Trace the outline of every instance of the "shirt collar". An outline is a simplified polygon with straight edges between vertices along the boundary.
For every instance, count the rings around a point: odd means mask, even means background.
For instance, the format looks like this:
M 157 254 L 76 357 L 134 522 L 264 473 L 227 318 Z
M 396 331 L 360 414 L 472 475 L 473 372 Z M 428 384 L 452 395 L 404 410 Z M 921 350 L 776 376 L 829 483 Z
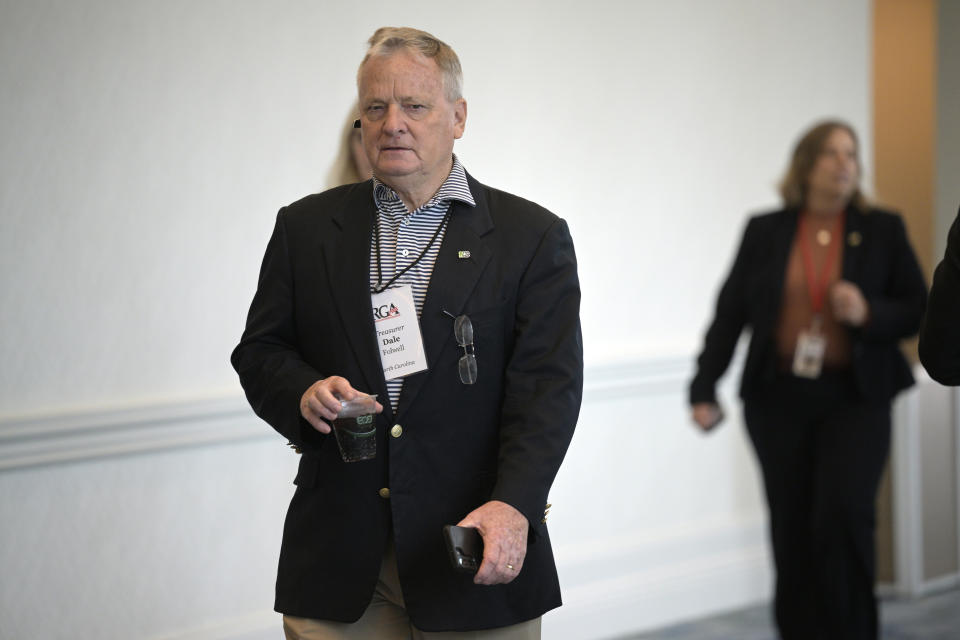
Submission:
M 432 207 L 440 203 L 457 200 L 472 206 L 476 205 L 468 184 L 464 167 L 454 153 L 453 158 L 453 165 L 449 175 L 434 195 L 416 211 L 418 211 Z M 374 176 L 373 181 L 373 193 L 375 203 L 378 209 L 384 209 L 385 204 L 399 201 L 400 197 L 394 190 Z

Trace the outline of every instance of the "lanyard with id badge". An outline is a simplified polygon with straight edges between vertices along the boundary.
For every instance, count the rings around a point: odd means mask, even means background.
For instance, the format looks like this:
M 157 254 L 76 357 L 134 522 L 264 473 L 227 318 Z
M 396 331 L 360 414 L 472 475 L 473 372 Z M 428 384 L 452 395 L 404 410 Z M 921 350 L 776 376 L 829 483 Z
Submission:
M 391 278 L 388 282 L 384 283 L 380 252 L 379 216 L 375 217 L 374 235 L 377 264 L 377 282 L 371 293 L 371 300 L 379 352 L 385 380 L 392 380 L 423 371 L 428 368 L 411 284 L 395 286 L 397 280 L 424 258 L 447 223 L 450 214 L 449 209 L 428 244 L 417 258 Z
M 823 366 L 827 343 L 822 331 L 822 315 L 828 280 L 834 263 L 839 252 L 844 225 L 845 214 L 841 212 L 838 216 L 834 233 L 823 229 L 817 233 L 817 243 L 827 247 L 827 255 L 819 278 L 815 272 L 811 250 L 806 240 L 806 217 L 801 215 L 798 224 L 798 237 L 803 260 L 804 274 L 814 315 L 812 319 L 810 328 L 799 332 L 791 370 L 795 376 L 814 380 L 820 376 Z

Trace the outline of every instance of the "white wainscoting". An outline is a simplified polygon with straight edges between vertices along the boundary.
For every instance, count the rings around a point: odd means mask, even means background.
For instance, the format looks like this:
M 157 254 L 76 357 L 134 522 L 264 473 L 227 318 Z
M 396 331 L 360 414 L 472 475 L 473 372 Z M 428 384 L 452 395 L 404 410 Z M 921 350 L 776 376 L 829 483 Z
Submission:
M 916 597 L 960 585 L 960 457 L 960 389 L 943 387 L 931 379 L 919 364 L 914 370 L 917 385 L 899 396 L 894 404 L 891 461 L 893 495 L 895 582 L 891 589 L 896 596 Z
M 275 564 L 296 458 L 275 433 L 253 416 L 240 396 L 174 404 L 12 420 L 0 422 L 0 606 L 0 637 L 77 638 L 279 638 L 279 617 L 271 611 Z M 706 437 L 689 425 L 685 400 L 690 358 L 676 357 L 588 367 L 582 415 L 571 447 L 551 494 L 550 524 L 566 605 L 544 617 L 545 639 L 609 638 L 727 609 L 756 604 L 769 596 L 771 577 L 758 475 L 735 409 L 724 427 Z M 736 408 L 729 382 L 720 390 L 730 409 Z
M 278 638 L 278 616 L 271 610 L 275 560 L 296 457 L 284 446 L 283 439 L 255 418 L 241 396 L 0 421 L 0 621 L 0 638 L 174 638 L 181 640 Z M 626 362 L 588 368 L 583 409 L 577 432 L 552 492 L 550 523 L 566 605 L 544 617 L 546 639 L 610 638 L 767 600 L 772 579 L 757 469 L 743 435 L 730 382 L 720 388 L 730 413 L 729 424 L 707 437 L 688 426 L 685 397 L 690 361 L 680 357 Z M 893 456 L 897 594 L 919 595 L 959 583 L 957 570 L 930 573 L 930 550 L 944 513 L 960 514 L 960 421 L 957 416 L 957 391 L 940 387 L 917 368 L 918 385 L 895 403 Z M 923 480 L 937 429 L 953 433 L 953 473 Z M 958 504 L 924 506 L 934 488 Z
M 611 638 L 765 601 L 769 596 L 772 577 L 766 539 L 766 525 L 758 473 L 741 425 L 731 383 L 721 386 L 721 397 L 725 398 L 730 422 L 707 436 L 692 427 L 688 417 L 687 388 L 693 359 L 677 357 L 588 370 L 582 414 L 574 441 L 552 491 L 551 529 L 564 595 L 564 606 L 544 618 L 544 638 L 555 639 Z
M 285 440 L 254 416 L 240 396 L 15 420 L 0 422 L 0 603 L 1 639 L 42 638 L 239 638 L 272 622 L 274 632 L 262 637 L 279 638 L 278 616 L 271 612 L 276 563 L 286 505 L 292 493 L 297 456 L 284 446 Z

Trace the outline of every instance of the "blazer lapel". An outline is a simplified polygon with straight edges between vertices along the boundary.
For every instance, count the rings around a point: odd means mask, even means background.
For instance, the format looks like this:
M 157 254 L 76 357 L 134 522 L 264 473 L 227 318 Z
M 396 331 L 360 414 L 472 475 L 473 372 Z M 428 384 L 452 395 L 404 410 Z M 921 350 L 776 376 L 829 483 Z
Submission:
M 771 294 L 768 301 L 768 316 L 770 320 L 769 326 L 775 326 L 782 302 L 784 284 L 788 262 L 796 234 L 799 212 L 793 208 L 785 211 L 771 241 L 773 261 L 767 276 L 771 279 L 767 285 Z
M 365 388 L 377 393 L 381 399 L 386 398 L 387 393 L 378 351 L 370 299 L 370 250 L 373 219 L 376 211 L 368 181 L 360 187 L 349 192 L 332 218 L 334 229 L 340 231 L 324 239 L 324 254 L 330 279 L 329 284 L 344 330 L 349 348 L 364 377 Z M 390 412 L 390 402 L 382 402 L 385 411 Z M 359 381 L 350 381 L 356 387 L 361 388 Z
M 851 282 L 857 282 L 859 273 L 861 246 L 864 240 L 864 226 L 863 213 L 853 206 L 847 206 L 846 217 L 843 239 L 843 253 L 842 278 Z
M 400 417 L 412 404 L 428 379 L 433 375 L 434 366 L 445 349 L 457 347 L 453 334 L 453 319 L 444 310 L 456 316 L 463 312 L 466 304 L 492 255 L 492 251 L 483 237 L 493 229 L 493 223 L 481 185 L 468 175 L 468 180 L 476 207 L 454 200 L 449 221 L 431 277 L 420 320 L 425 352 L 429 370 L 405 378 L 397 413 Z

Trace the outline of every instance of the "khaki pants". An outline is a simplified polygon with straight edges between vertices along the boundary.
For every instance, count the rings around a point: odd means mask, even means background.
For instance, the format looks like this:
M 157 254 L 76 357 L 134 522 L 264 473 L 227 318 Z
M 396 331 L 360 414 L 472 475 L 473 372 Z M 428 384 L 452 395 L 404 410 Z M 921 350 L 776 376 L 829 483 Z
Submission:
M 541 640 L 541 617 L 511 626 L 479 631 L 451 632 L 423 632 L 412 625 L 406 611 L 400 586 L 394 547 L 392 539 L 385 553 L 378 582 L 372 601 L 360 619 L 353 623 L 347 623 L 283 616 L 283 625 L 286 640 L 514 640 Z

